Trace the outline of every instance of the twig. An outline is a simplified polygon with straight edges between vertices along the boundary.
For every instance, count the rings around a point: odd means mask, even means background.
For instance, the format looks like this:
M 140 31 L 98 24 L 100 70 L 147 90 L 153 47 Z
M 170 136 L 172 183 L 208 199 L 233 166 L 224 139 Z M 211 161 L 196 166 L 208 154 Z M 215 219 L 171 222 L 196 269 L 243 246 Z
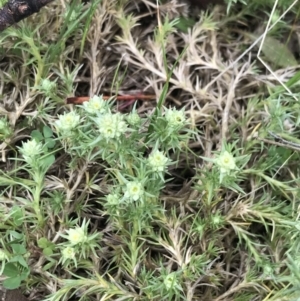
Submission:
M 123 101 L 138 100 L 136 99 L 143 100 L 153 100 L 157 98 L 156 95 L 135 94 L 134 94 L 130 95 L 119 95 L 114 97 L 108 96 L 103 96 L 101 97 L 105 100 L 111 99 L 115 99 L 118 101 Z M 81 104 L 84 102 L 88 101 L 91 97 L 84 96 L 82 97 L 69 97 L 66 99 L 66 103 L 69 104 Z
M 270 131 L 267 132 L 273 137 L 278 140 L 280 144 L 281 144 L 288 147 L 289 148 L 294 149 L 299 151 L 300 149 L 300 144 L 295 142 L 286 140 L 280 136 Z
M 287 143 L 286 144 L 286 140 L 284 140 L 285 142 L 282 142 L 283 139 L 279 142 L 274 141 L 266 139 L 259 137 L 257 139 L 266 143 L 278 146 L 283 147 L 297 151 L 300 151 L 300 145 L 296 146 L 292 145 L 294 144 Z

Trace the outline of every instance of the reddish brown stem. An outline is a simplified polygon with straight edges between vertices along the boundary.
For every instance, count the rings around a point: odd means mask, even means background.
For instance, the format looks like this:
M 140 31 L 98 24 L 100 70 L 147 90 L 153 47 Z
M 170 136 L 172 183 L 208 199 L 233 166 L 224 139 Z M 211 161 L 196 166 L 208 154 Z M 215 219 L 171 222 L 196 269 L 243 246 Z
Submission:
M 132 94 L 134 95 L 119 95 L 114 97 L 108 96 L 103 96 L 101 97 L 105 100 L 111 99 L 115 99 L 118 101 L 123 101 L 138 100 L 136 99 L 143 100 L 152 100 L 156 99 L 156 96 L 154 95 L 136 94 Z M 84 102 L 88 101 L 91 97 L 83 96 L 81 97 L 69 97 L 66 99 L 66 103 L 69 104 L 81 104 Z

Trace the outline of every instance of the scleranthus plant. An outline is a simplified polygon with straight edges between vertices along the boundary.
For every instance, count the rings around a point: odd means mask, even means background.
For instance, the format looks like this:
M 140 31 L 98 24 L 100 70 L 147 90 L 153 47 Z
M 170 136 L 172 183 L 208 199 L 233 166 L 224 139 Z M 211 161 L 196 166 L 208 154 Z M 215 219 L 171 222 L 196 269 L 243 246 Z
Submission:
M 104 98 L 94 95 L 89 101 L 85 102 L 84 102 L 82 106 L 85 111 L 92 115 L 102 114 L 108 111 L 109 107 L 109 103 L 106 101 L 102 99 Z
M 170 159 L 166 156 L 165 157 L 164 153 L 156 149 L 154 149 L 151 153 L 148 158 L 148 166 L 152 169 L 152 173 L 153 177 L 159 177 L 163 182 L 165 171 L 166 171 L 168 166 L 172 164 L 173 164 Z
M 127 125 L 123 119 L 125 118 L 119 113 L 114 113 L 108 112 L 101 115 L 96 119 L 95 118 L 95 122 L 98 127 L 99 132 L 101 137 L 107 141 L 112 139 L 121 137 L 127 130 Z
M 37 89 L 44 93 L 46 97 L 47 96 L 50 97 L 55 95 L 57 87 L 57 85 L 56 81 L 51 81 L 50 79 L 46 78 L 45 79 L 41 79 L 40 85 L 36 87 L 38 88 Z
M 68 234 L 68 240 L 71 246 L 72 245 L 76 245 L 85 243 L 87 239 L 86 230 L 85 228 L 81 227 L 76 227 L 75 229 L 71 229 L 67 230 Z
M 185 124 L 186 123 L 186 119 L 184 111 L 182 110 L 179 111 L 174 109 L 166 109 L 165 111 L 165 115 L 164 115 L 168 123 L 168 126 L 172 129 L 178 129 L 182 128 Z
M 2 141 L 6 140 L 6 139 L 11 137 L 13 133 L 13 131 L 6 118 L 0 118 L 0 141 Z
M 80 260 L 90 258 L 88 257 L 93 256 L 98 257 L 97 253 L 101 249 L 100 245 L 101 239 L 101 235 L 98 231 L 92 234 L 89 234 L 88 231 L 89 222 L 84 219 L 81 226 L 77 226 L 73 228 L 66 230 L 66 234 L 61 234 L 62 239 L 63 238 L 67 240 L 60 244 L 61 254 L 62 256 L 60 261 L 64 264 L 68 264 L 73 261 L 76 266 L 77 264 L 77 260 L 80 261 Z
M 42 144 L 38 142 L 34 139 L 32 139 L 22 144 L 22 147 L 20 148 L 20 152 L 23 156 L 23 157 L 27 164 L 31 166 L 33 168 L 38 168 L 39 164 L 39 157 L 41 156 L 42 152 L 42 148 L 43 148 Z
M 160 273 L 162 274 L 158 277 L 153 276 L 155 275 L 150 275 L 147 277 L 148 283 L 147 287 L 143 289 L 149 297 L 155 299 L 155 296 L 164 296 L 164 300 L 173 300 L 175 301 L 180 300 L 184 300 L 183 290 L 182 283 L 182 276 L 183 272 L 181 270 L 174 272 L 172 272 L 162 266 Z
M 169 166 L 177 163 L 170 158 L 170 151 L 176 156 L 192 133 L 188 128 L 189 124 L 183 110 L 178 111 L 174 108 L 160 108 L 157 117 L 140 118 L 135 109 L 130 114 L 122 114 L 113 110 L 113 102 L 103 100 L 100 96 L 95 96 L 74 111 L 58 116 L 58 120 L 53 123 L 60 141 L 69 141 L 65 146 L 67 152 L 72 155 L 73 159 L 84 160 L 88 162 L 97 162 L 100 158 L 106 166 L 110 182 L 114 183 L 110 189 L 111 194 L 105 199 L 104 206 L 110 216 L 126 217 L 130 213 L 130 209 L 135 210 L 140 207 L 146 206 L 150 212 L 145 212 L 148 217 L 152 217 L 151 206 L 156 207 L 161 190 L 165 184 L 165 176 Z
M 143 183 L 135 181 L 130 182 L 130 180 L 126 185 L 126 191 L 125 189 L 124 199 L 126 199 L 130 201 L 136 201 L 140 200 L 143 201 L 144 193 Z
M 59 116 L 59 119 L 55 122 L 55 126 L 58 132 L 60 132 L 62 136 L 71 136 L 71 135 L 76 129 L 80 122 L 80 117 L 76 112 L 72 111 L 68 113 L 64 113 L 64 114 Z
M 222 182 L 223 177 L 224 177 L 233 173 L 233 171 L 237 171 L 238 169 L 236 165 L 235 159 L 232 153 L 227 152 L 229 151 L 223 150 L 219 155 L 214 161 L 214 163 L 218 166 L 220 173 L 220 182 Z
M 177 152 L 181 151 L 183 145 L 190 139 L 194 132 L 188 129 L 189 121 L 185 116 L 184 109 L 180 110 L 173 108 L 170 109 L 162 107 L 162 109 L 160 109 L 152 116 L 150 125 L 148 131 L 148 143 L 155 145 L 159 145 L 161 150 L 165 151 L 169 151 L 171 149 Z
M 133 111 L 127 115 L 126 119 L 129 125 L 135 127 L 139 126 L 141 123 L 141 118 L 136 111 Z
M 28 187 L 29 193 L 32 200 L 32 207 L 39 222 L 40 227 L 45 221 L 44 213 L 41 209 L 41 194 L 44 188 L 45 184 L 44 182 L 46 173 L 55 160 L 55 156 L 49 151 L 46 143 L 44 144 L 40 142 L 33 138 L 33 139 L 23 142 L 21 147 L 18 148 L 22 156 L 22 160 L 26 163 L 23 168 L 34 181 L 33 187 Z
M 66 265 L 70 264 L 72 261 L 76 267 L 77 265 L 76 252 L 74 248 L 72 247 L 67 246 L 61 250 L 61 260 L 62 264 L 68 266 Z
M 58 116 L 58 120 L 53 123 L 59 139 L 71 139 L 73 132 L 73 138 L 81 142 L 80 145 L 69 145 L 69 150 L 71 154 L 75 150 L 82 154 L 83 149 L 88 154 L 89 160 L 95 160 L 98 156 L 110 163 L 116 160 L 117 165 L 125 166 L 129 167 L 128 162 L 134 158 L 135 165 L 139 165 L 145 158 L 144 151 L 148 148 L 153 149 L 149 157 L 148 164 L 153 171 L 163 171 L 169 162 L 166 155 L 170 149 L 179 149 L 190 134 L 187 128 L 189 123 L 185 116 L 183 111 L 164 108 L 161 113 L 156 119 L 151 121 L 151 125 L 144 120 L 135 112 L 133 112 L 127 115 L 112 111 L 112 102 L 108 101 L 104 101 L 101 97 L 95 96 L 81 106 L 83 110 L 78 110 L 63 114 Z
M 58 116 L 58 120 L 55 121 L 54 126 L 56 130 L 59 135 L 59 139 L 64 147 L 66 149 L 69 145 L 74 145 L 73 146 L 77 144 L 79 139 L 78 132 L 78 127 L 80 123 L 81 116 L 74 111 L 72 111 Z
M 164 171 L 166 168 L 169 161 L 169 159 L 161 152 L 157 150 L 155 150 L 149 155 L 148 160 L 148 162 L 150 166 L 151 166 L 153 171 L 160 172 Z
M 235 144 L 228 144 L 224 142 L 221 151 L 215 153 L 215 158 L 210 158 L 200 157 L 205 160 L 213 163 L 213 168 L 209 176 L 212 179 L 218 177 L 219 179 L 219 185 L 224 185 L 224 186 L 233 188 L 235 190 L 240 190 L 237 184 L 236 184 L 242 176 L 242 169 L 247 163 L 250 157 L 249 155 L 239 155 L 239 150 L 235 148 Z M 210 181 L 213 185 L 214 180 Z M 218 185 L 217 183 L 214 184 Z

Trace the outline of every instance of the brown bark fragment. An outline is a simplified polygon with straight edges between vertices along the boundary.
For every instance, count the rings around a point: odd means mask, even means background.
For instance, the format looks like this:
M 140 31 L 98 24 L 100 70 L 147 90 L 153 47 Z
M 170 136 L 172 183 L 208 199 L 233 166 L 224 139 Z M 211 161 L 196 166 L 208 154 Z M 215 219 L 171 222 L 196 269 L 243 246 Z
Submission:
M 0 32 L 12 25 L 35 13 L 39 12 L 40 9 L 47 4 L 53 1 L 54 0 L 9 0 L 0 10 Z

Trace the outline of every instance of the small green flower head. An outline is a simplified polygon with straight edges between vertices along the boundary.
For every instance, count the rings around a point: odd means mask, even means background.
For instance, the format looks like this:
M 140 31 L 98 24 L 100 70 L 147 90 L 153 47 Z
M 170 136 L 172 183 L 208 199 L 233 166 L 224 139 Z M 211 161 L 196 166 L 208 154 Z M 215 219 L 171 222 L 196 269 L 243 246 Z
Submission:
M 74 10 L 72 10 L 71 14 L 68 21 L 73 22 L 71 21 L 76 21 L 78 17 L 78 13 Z M 69 14 L 69 9 L 65 11 L 64 16 L 66 19 Z
M 205 230 L 205 225 L 204 224 L 200 224 L 195 228 L 197 229 L 195 229 L 200 236 L 201 238 L 203 234 L 204 234 Z
M 135 201 L 136 201 L 143 197 L 144 193 L 144 189 L 142 183 L 134 181 L 131 181 L 127 183 L 126 187 L 125 196 L 124 194 L 125 199 L 129 199 Z
M 125 133 L 127 129 L 127 125 L 123 119 L 125 117 L 119 113 L 114 114 L 110 113 L 106 113 L 96 119 L 96 124 L 98 125 L 99 131 L 103 138 L 107 140 L 118 138 Z
M 220 169 L 221 174 L 229 174 L 231 170 L 236 170 L 237 168 L 233 155 L 227 151 L 225 151 L 221 153 L 218 158 L 215 159 L 215 164 L 217 164 Z
M 106 197 L 107 203 L 111 206 L 119 205 L 120 203 L 120 198 L 118 194 L 114 193 L 115 194 L 108 194 Z
M 69 133 L 77 127 L 80 123 L 80 116 L 74 111 L 68 113 L 64 113 L 64 115 L 59 115 L 59 119 L 55 121 L 55 125 L 57 129 L 58 132 L 65 133 Z
M 140 125 L 141 121 L 141 119 L 139 115 L 135 112 L 131 112 L 127 117 L 126 119 L 127 119 L 128 124 L 130 124 L 132 126 L 136 126 Z
M 93 115 L 95 115 L 99 113 L 102 114 L 106 112 L 107 111 L 107 107 L 106 103 L 108 103 L 104 101 L 102 97 L 97 96 L 93 96 L 88 102 L 84 102 L 83 105 L 84 110 Z
M 158 172 L 160 172 L 164 171 L 166 167 L 169 160 L 163 153 L 157 150 L 155 150 L 149 155 L 148 162 L 150 166 L 151 166 L 153 171 Z
M 76 253 L 75 249 L 71 247 L 65 247 L 61 252 L 62 257 L 61 255 L 60 261 L 63 264 L 67 263 L 67 264 L 71 262 L 69 261 L 73 261 L 75 265 L 76 266 L 77 266 Z
M 63 249 L 61 253 L 62 253 L 62 256 L 64 260 L 73 259 L 75 258 L 75 252 L 74 248 L 70 247 L 67 247 Z
M 275 10 L 271 17 L 271 24 L 274 24 L 278 22 L 280 18 L 280 12 L 277 10 Z
M 75 245 L 85 243 L 87 239 L 87 236 L 83 227 L 79 227 L 79 226 L 74 229 L 71 229 L 67 230 L 68 235 L 67 239 L 68 239 L 71 245 Z
M 36 158 L 40 156 L 42 152 L 42 149 L 43 147 L 41 143 L 36 141 L 37 140 L 33 139 L 22 143 L 22 148 L 21 146 L 20 151 L 22 154 L 24 159 L 28 164 L 32 164 Z
M 55 92 L 57 86 L 56 83 L 57 82 L 51 81 L 47 78 L 41 80 L 41 85 L 40 83 L 41 90 L 45 92 L 46 96 L 51 96 L 52 93 Z
M 193 228 L 193 230 L 195 234 L 200 236 L 200 238 L 204 235 L 206 227 L 205 221 L 199 218 L 198 217 L 195 221 Z
M 178 287 L 178 284 L 176 274 L 173 272 L 166 276 L 164 280 L 164 284 L 167 290 L 170 290 Z
M 186 120 L 185 115 L 183 110 L 177 111 L 179 110 L 173 109 L 166 109 L 165 113 L 165 117 L 168 123 L 171 128 L 175 128 L 182 127 L 186 122 Z
M 272 264 L 265 263 L 263 266 L 263 272 L 264 276 L 272 276 L 274 272 L 274 268 L 270 265 Z
M 5 140 L 5 139 L 10 137 L 11 135 L 12 137 L 13 132 L 10 126 L 8 121 L 4 118 L 0 118 L 0 140 Z
M 3 249 L 0 249 L 0 262 L 7 261 L 8 259 L 8 257 L 6 253 Z
M 219 213 L 217 211 L 217 213 L 210 216 L 211 226 L 214 229 L 218 229 L 224 226 L 225 222 L 225 220 L 223 216 Z

